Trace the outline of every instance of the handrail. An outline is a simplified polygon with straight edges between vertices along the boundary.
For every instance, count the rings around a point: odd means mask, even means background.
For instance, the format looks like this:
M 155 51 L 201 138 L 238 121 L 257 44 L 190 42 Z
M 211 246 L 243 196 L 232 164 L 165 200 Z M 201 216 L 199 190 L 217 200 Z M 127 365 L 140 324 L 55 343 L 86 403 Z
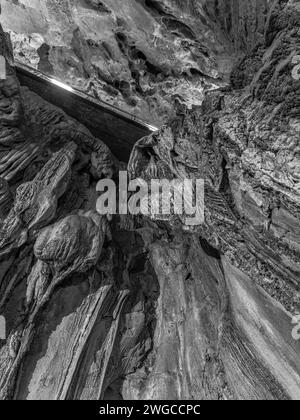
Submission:
M 85 100 L 87 100 L 104 109 L 109 112 L 113 113 L 117 115 L 121 118 L 127 119 L 135 123 L 152 131 L 157 131 L 159 127 L 156 127 L 150 124 L 128 112 L 123 110 L 100 99 L 97 99 L 91 95 L 87 93 L 82 91 L 77 88 L 69 86 L 59 81 L 32 67 L 17 60 L 15 60 L 15 67 L 17 71 L 21 71 L 26 72 L 31 75 L 44 80 L 70 92 L 71 92 Z
M 88 94 L 77 89 L 69 86 L 31 67 L 16 61 L 15 66 L 17 75 L 22 85 L 27 87 L 45 100 L 65 111 L 68 115 L 77 120 L 90 130 L 93 135 L 105 142 L 118 159 L 126 162 L 129 158 L 134 144 L 141 138 L 150 134 L 159 128 L 154 127 L 137 117 L 131 114 L 105 102 L 97 99 Z

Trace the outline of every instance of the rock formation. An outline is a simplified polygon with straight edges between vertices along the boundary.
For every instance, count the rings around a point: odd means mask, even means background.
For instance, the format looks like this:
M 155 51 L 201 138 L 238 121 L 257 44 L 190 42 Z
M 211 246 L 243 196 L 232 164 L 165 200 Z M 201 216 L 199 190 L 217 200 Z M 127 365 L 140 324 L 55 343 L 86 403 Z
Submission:
M 155 20 L 160 16 L 173 45 L 183 45 L 183 39 L 190 38 L 187 51 L 200 51 L 204 68 L 198 69 L 209 82 L 216 77 L 223 59 L 243 49 L 246 53 L 230 72 L 230 85 L 206 93 L 200 107 L 176 107 L 177 116 L 157 132 L 142 139 L 134 146 L 128 166 L 129 178 L 153 179 L 205 179 L 205 222 L 192 227 L 174 214 L 161 219 L 156 216 L 101 216 L 96 212 L 97 182 L 103 178 L 117 179 L 118 171 L 124 169 L 124 163 L 118 162 L 101 140 L 93 137 L 85 127 L 19 84 L 14 72 L 11 46 L 8 36 L 0 29 L 0 49 L 6 60 L 8 78 L 0 82 L 0 311 L 7 319 L 7 340 L 0 341 L 0 399 L 81 399 L 214 399 L 300 399 L 300 342 L 294 334 L 300 308 L 300 84 L 294 58 L 300 51 L 300 1 L 290 0 L 239 2 L 240 8 L 231 9 L 225 1 L 157 1 L 123 2 L 124 11 L 129 3 L 139 4 L 132 19 L 139 22 L 141 12 Z M 85 8 L 91 16 L 112 18 L 112 2 L 85 1 Z M 162 26 L 157 26 L 157 61 L 161 53 Z M 26 14 L 29 5 L 23 1 L 14 3 Z M 182 67 L 178 78 L 168 75 L 171 83 L 182 82 Z M 77 30 L 71 43 L 78 46 L 81 29 Z M 132 38 L 135 26 L 131 26 L 124 41 Z M 212 32 L 194 26 L 197 20 Z M 209 57 L 199 46 L 201 36 Z M 81 65 L 89 66 L 89 60 L 82 56 Z M 187 19 L 193 6 L 195 20 Z M 194 88 L 198 84 L 192 77 L 189 82 Z M 119 26 L 129 25 L 119 17 Z M 222 42 L 225 32 L 229 38 Z
M 265 20 L 271 0 L 237 0 L 231 1 L 215 0 L 73 0 L 69 1 L 53 0 L 37 0 L 33 2 L 26 0 L 2 0 L 2 19 L 4 27 L 11 34 L 16 58 L 70 85 L 122 108 L 158 127 L 174 115 L 174 105 L 180 104 L 189 108 L 202 103 L 204 92 L 226 83 L 233 64 L 243 51 L 248 51 L 263 37 Z

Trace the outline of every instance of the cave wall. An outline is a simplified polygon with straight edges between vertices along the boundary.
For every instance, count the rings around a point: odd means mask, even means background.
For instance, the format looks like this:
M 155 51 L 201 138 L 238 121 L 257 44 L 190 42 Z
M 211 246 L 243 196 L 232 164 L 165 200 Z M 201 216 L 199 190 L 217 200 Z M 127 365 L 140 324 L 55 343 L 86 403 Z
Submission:
M 124 168 L 105 145 L 81 124 L 19 84 L 13 65 L 12 45 L 0 27 L 0 53 L 6 57 L 8 78 L 0 82 L 0 312 L 7 319 L 7 340 L 0 340 L 0 399 L 39 399 L 43 400 L 86 399 L 244 399 L 296 400 L 300 398 L 300 342 L 293 337 L 293 317 L 300 309 L 299 277 L 300 269 L 299 129 L 300 125 L 300 81 L 293 76 L 293 60 L 299 49 L 300 1 L 277 1 L 269 17 L 261 44 L 249 51 L 231 72 L 231 87 L 206 94 L 200 109 L 185 110 L 157 132 L 142 139 L 134 146 L 128 166 L 130 178 L 140 177 L 147 181 L 152 178 L 205 178 L 205 223 L 192 227 L 185 224 L 185 217 L 172 216 L 165 218 L 137 216 L 104 217 L 95 211 L 97 181 L 104 177 L 116 179 L 119 170 Z
M 228 74 L 241 53 L 250 50 L 254 44 L 263 38 L 264 24 L 270 5 L 269 0 L 220 0 L 216 1 L 208 0 L 171 1 L 165 0 L 63 0 L 34 0 L 3 0 L 1 20 L 5 30 L 9 31 L 13 42 L 16 59 L 28 64 L 68 84 L 122 108 L 157 126 L 174 116 L 174 110 L 178 104 L 190 108 L 194 105 L 200 105 L 205 91 L 228 82 Z

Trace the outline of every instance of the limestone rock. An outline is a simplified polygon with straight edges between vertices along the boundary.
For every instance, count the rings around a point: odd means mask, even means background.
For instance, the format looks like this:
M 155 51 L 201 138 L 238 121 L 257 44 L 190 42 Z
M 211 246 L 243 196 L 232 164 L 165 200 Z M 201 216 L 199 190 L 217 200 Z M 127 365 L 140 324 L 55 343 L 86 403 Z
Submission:
M 90 212 L 83 215 L 73 215 L 66 218 L 54 225 L 43 230 L 37 239 L 34 249 L 36 257 L 41 260 L 50 264 L 54 269 L 56 276 L 63 277 L 68 273 L 75 271 L 84 272 L 96 264 L 100 256 L 106 232 L 106 219 L 100 216 L 95 212 Z
M 96 90 L 100 92 L 122 73 L 122 78 L 116 86 L 119 104 L 137 97 L 142 101 L 131 108 L 141 115 L 151 94 L 149 87 L 171 107 L 160 117 L 163 121 L 175 103 L 168 96 L 175 86 L 193 86 L 186 94 L 199 90 L 198 77 L 213 84 L 239 50 L 244 55 L 230 73 L 230 86 L 200 94 L 201 107 L 176 106 L 177 116 L 156 132 L 138 141 L 132 151 L 128 169 L 130 179 L 205 179 L 205 222 L 191 226 L 175 214 L 161 215 L 118 215 L 108 218 L 96 213 L 96 181 L 105 177 L 116 180 L 118 170 L 125 165 L 117 161 L 106 146 L 79 123 L 25 88 L 19 88 L 14 72 L 12 52 L 8 36 L 0 28 L 0 50 L 6 59 L 10 78 L 0 86 L 0 273 L 0 310 L 7 322 L 7 340 L 0 341 L 0 400 L 100 400 L 107 399 L 246 400 L 298 400 L 300 393 L 300 342 L 297 337 L 300 306 L 299 277 L 300 270 L 299 111 L 300 83 L 294 72 L 294 56 L 299 52 L 300 1 L 252 1 L 100 1 L 73 2 L 35 1 L 29 13 L 28 1 L 3 2 L 4 22 L 15 12 L 15 47 L 25 46 L 25 60 L 41 57 L 38 66 L 59 75 L 65 67 L 64 80 L 79 83 L 101 78 Z M 97 39 L 102 35 L 94 31 L 100 21 L 107 39 Z M 160 98 L 149 120 L 160 114 Z M 67 24 L 62 26 L 62 13 Z
M 8 183 L 2 178 L 0 178 L 0 219 L 4 220 L 3 219 L 7 214 L 11 206 L 12 197 L 10 189 Z
M 236 0 L 229 2 L 222 0 L 192 0 L 184 2 L 180 0 L 116 0 L 63 2 L 56 0 L 45 1 L 39 0 L 29 4 L 22 0 L 15 2 L 4 0 L 2 4 L 2 19 L 5 29 L 10 31 L 17 59 L 33 66 L 66 83 L 120 107 L 144 119 L 153 125 L 160 125 L 174 115 L 174 107 L 181 103 L 188 108 L 201 104 L 205 91 L 225 83 L 235 59 L 244 51 L 250 50 L 255 44 L 263 39 L 265 21 L 271 2 L 267 0 Z

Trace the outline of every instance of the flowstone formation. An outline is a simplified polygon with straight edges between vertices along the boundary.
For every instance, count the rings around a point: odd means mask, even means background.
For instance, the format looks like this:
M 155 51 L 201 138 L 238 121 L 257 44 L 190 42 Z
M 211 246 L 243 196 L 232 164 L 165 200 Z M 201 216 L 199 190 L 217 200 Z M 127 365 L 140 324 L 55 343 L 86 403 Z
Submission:
M 242 53 L 249 50 L 263 38 L 265 21 L 271 0 L 236 0 L 232 1 L 198 0 L 63 0 L 2 0 L 2 21 L 5 29 L 11 33 L 16 59 L 55 77 L 65 83 L 113 104 L 138 116 L 155 126 L 159 126 L 174 115 L 174 108 L 179 104 L 189 108 L 202 103 L 205 91 L 227 83 L 229 73 L 234 63 Z
M 0 341 L 0 399 L 96 399 L 300 399 L 300 342 L 294 333 L 293 317 L 300 309 L 300 132 L 300 84 L 294 58 L 300 52 L 300 2 L 275 1 L 258 42 L 231 72 L 230 87 L 207 93 L 200 108 L 192 110 L 182 109 L 175 119 L 157 132 L 142 139 L 134 146 L 128 166 L 130 178 L 185 178 L 205 180 L 205 223 L 191 227 L 175 215 L 162 219 L 143 216 L 100 216 L 96 211 L 96 183 L 103 178 L 118 179 L 118 171 L 124 169 L 124 163 L 118 162 L 101 140 L 93 137 L 85 127 L 25 88 L 20 88 L 13 67 L 12 51 L 8 36 L 0 31 L 0 53 L 6 57 L 8 78 L 0 83 L 0 312 L 7 319 L 7 339 Z M 236 34 L 235 26 L 230 32 Z

